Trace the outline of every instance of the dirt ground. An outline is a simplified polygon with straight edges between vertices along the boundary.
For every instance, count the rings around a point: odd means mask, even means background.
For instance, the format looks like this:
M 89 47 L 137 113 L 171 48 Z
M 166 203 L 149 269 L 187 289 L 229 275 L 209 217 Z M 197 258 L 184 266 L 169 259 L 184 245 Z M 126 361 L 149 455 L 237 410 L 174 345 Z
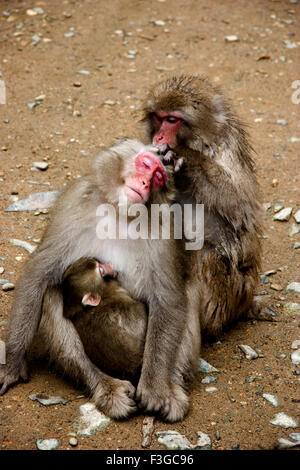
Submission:
M 1 277 L 15 283 L 28 252 L 10 244 L 10 237 L 31 241 L 40 238 L 50 215 L 31 212 L 3 212 L 15 198 L 23 199 L 36 192 L 59 189 L 85 171 L 88 159 L 117 137 L 139 135 L 140 106 L 150 84 L 173 74 L 197 72 L 209 76 L 232 100 L 237 113 L 250 125 L 250 133 L 257 152 L 257 171 L 264 203 L 273 203 L 265 217 L 265 236 L 263 240 L 263 271 L 275 269 L 269 284 L 259 284 L 257 292 L 265 291 L 268 304 L 280 315 L 277 323 L 248 322 L 239 324 L 220 338 L 220 342 L 204 345 L 201 356 L 219 370 L 216 393 L 208 393 L 201 381 L 206 374 L 200 374 L 191 396 L 190 412 L 184 421 L 170 425 L 156 420 L 155 431 L 174 429 L 183 434 L 195 445 L 198 430 L 210 435 L 213 449 L 273 449 L 278 438 L 300 431 L 299 427 L 286 429 L 268 423 L 276 413 L 283 412 L 299 420 L 299 377 L 290 357 L 292 341 L 299 339 L 299 315 L 284 309 L 286 302 L 300 302 L 299 294 L 286 292 L 285 287 L 292 281 L 300 281 L 299 249 L 294 249 L 295 242 L 300 241 L 300 234 L 291 237 L 287 234 L 295 219 L 284 222 L 273 221 L 274 201 L 293 208 L 293 215 L 299 207 L 300 167 L 299 161 L 300 105 L 292 102 L 292 84 L 299 76 L 300 29 L 299 24 L 300 5 L 286 0 L 221 1 L 175 0 L 59 0 L 34 1 L 0 0 L 0 78 L 6 85 L 6 104 L 0 104 L 0 257 L 0 264 L 5 270 Z M 83 392 L 50 370 L 34 364 L 30 381 L 13 387 L 0 400 L 0 449 L 36 449 L 36 439 L 58 438 L 60 449 L 71 449 L 69 442 L 79 405 L 86 402 L 87 398 L 76 398 Z M 124 422 L 113 422 L 93 437 L 78 437 L 77 449 L 141 449 L 143 414 Z M 14 291 L 0 292 L 0 338 L 4 337 Z M 32 393 L 61 396 L 69 400 L 67 404 L 45 407 L 27 398 Z M 248 361 L 238 347 L 239 343 L 262 349 L 264 357 Z M 262 397 L 263 392 L 278 396 L 279 406 L 275 408 Z M 46 161 L 50 165 L 47 171 L 31 170 L 34 161 Z M 150 449 L 163 449 L 154 435 Z M 238 35 L 238 42 L 225 42 L 225 36 Z M 27 9 L 42 8 L 35 15 L 29 15 Z M 280 291 L 270 288 L 272 284 L 281 286 Z M 286 120 L 285 126 L 275 122 L 280 119 Z M 39 103 L 30 108 L 32 102 Z

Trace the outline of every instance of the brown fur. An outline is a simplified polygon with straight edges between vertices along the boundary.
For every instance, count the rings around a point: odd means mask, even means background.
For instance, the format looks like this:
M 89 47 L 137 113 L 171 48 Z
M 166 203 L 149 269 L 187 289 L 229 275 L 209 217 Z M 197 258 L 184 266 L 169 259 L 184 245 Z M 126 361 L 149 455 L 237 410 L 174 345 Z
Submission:
M 183 158 L 183 167 L 176 173 L 175 182 L 178 193 L 178 201 L 204 204 L 205 212 L 205 239 L 203 248 L 198 252 L 188 254 L 191 274 L 198 281 L 200 318 L 202 334 L 217 336 L 225 326 L 255 310 L 253 300 L 261 259 L 261 248 L 259 238 L 261 231 L 261 209 L 253 161 L 253 151 L 246 131 L 243 125 L 233 112 L 221 92 L 206 79 L 198 76 L 180 76 L 161 82 L 152 89 L 145 105 L 145 118 L 148 138 L 153 139 L 155 131 L 151 115 L 157 111 L 169 113 L 176 111 L 180 113 L 184 121 L 176 136 L 176 141 L 173 150 L 178 158 Z
M 183 266 L 181 253 L 175 240 L 99 240 L 96 235 L 96 208 L 107 201 L 117 207 L 118 195 L 123 194 L 126 178 L 133 173 L 135 156 L 146 147 L 138 141 L 125 140 L 102 152 L 93 162 L 89 173 L 71 185 L 59 198 L 41 244 L 27 261 L 17 287 L 8 331 L 7 352 L 7 364 L 0 369 L 1 395 L 20 377 L 24 367 L 24 360 L 40 322 L 43 302 L 42 324 L 47 332 L 47 341 L 64 371 L 83 382 L 92 395 L 96 405 L 110 416 L 119 418 L 126 417 L 136 409 L 134 398 L 135 389 L 130 382 L 112 378 L 96 367 L 86 353 L 77 330 L 71 320 L 63 315 L 63 294 L 60 286 L 66 269 L 80 257 L 93 257 L 111 265 L 118 273 L 119 281 L 131 297 L 147 304 L 149 311 L 142 368 L 135 398 L 146 411 L 159 412 L 167 421 L 175 421 L 183 418 L 188 408 L 188 399 L 183 389 L 186 371 L 191 377 L 195 370 L 195 350 L 184 343 L 187 305 L 183 279 Z M 172 177 L 160 191 L 152 192 L 148 203 L 170 203 L 172 195 Z M 176 360 L 182 349 L 185 354 Z
M 96 260 L 89 258 L 81 258 L 69 267 L 64 274 L 63 278 L 62 287 L 64 306 L 64 316 L 71 319 L 80 337 L 86 353 L 95 365 L 105 372 L 121 378 L 127 377 L 131 379 L 137 377 L 141 369 L 143 356 L 147 325 L 147 314 L 145 305 L 133 299 L 125 289 L 115 279 L 103 279 L 95 270 Z M 98 306 L 84 306 L 81 299 L 89 292 L 102 297 Z

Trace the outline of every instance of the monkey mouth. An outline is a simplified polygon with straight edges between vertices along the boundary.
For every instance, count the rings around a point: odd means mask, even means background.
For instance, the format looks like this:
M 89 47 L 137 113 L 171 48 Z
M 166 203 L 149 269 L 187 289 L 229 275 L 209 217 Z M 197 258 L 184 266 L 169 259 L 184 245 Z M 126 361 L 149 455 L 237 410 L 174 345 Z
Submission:
M 144 199 L 140 192 L 133 188 L 129 186 L 126 186 L 126 193 L 130 200 L 131 200 L 134 202 L 139 202 L 144 200 Z

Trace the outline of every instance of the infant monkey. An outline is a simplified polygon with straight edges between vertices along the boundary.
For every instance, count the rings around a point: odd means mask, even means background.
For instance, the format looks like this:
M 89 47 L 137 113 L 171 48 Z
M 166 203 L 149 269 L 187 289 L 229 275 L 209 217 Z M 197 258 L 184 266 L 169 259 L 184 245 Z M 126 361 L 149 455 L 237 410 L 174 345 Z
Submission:
M 102 264 L 92 258 L 81 258 L 70 266 L 64 273 L 62 284 L 64 307 L 64 316 L 72 321 L 80 337 L 86 353 L 92 362 L 106 373 L 121 378 L 135 379 L 140 372 L 143 358 L 144 347 L 147 323 L 146 305 L 131 298 L 128 292 L 114 279 L 116 273 L 109 264 Z M 54 350 L 54 357 L 58 354 Z

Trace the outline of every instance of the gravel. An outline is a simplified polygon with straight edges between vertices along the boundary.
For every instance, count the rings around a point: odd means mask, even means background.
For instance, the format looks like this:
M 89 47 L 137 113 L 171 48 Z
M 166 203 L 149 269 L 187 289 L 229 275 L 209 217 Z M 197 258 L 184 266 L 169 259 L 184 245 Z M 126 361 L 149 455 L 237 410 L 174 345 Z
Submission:
M 49 165 L 47 162 L 39 161 L 35 161 L 37 162 L 33 162 L 33 167 L 38 169 L 39 170 L 44 171 L 48 169 Z
M 38 439 L 36 442 L 37 448 L 40 450 L 55 450 L 58 448 L 59 444 L 58 440 L 53 438 L 49 439 L 43 440 L 42 439 Z
M 17 201 L 5 209 L 5 212 L 32 211 L 50 208 L 54 202 L 57 198 L 60 192 L 60 191 L 57 190 L 53 191 L 49 191 L 31 194 L 27 199 Z
M 78 441 L 75 437 L 71 437 L 69 440 L 69 443 L 72 447 L 76 447 L 78 445 Z
M 6 283 L 2 285 L 2 289 L 3 291 L 7 291 L 14 290 L 15 286 L 13 283 L 9 282 Z
M 238 36 L 234 35 L 227 35 L 229 36 L 225 36 L 225 42 L 229 43 L 238 42 L 239 42 L 239 40 Z
M 273 220 L 276 221 L 288 221 L 292 213 L 292 207 L 288 207 L 281 210 L 273 216 Z
M 170 430 L 168 431 L 159 431 L 154 434 L 158 437 L 158 443 L 165 446 L 168 450 L 187 450 L 192 449 L 192 445 L 188 439 L 177 431 Z
M 283 412 L 279 412 L 281 413 L 277 413 L 273 419 L 269 421 L 271 424 L 285 428 L 297 428 L 299 424 L 297 420 Z
M 207 373 L 219 373 L 220 371 L 205 361 L 204 359 L 200 358 L 199 359 L 198 368 L 198 372 Z
M 277 397 L 274 395 L 268 393 L 264 393 L 263 395 L 262 393 L 263 398 L 275 407 L 277 407 L 279 406 L 279 402 Z
M 202 385 L 203 384 L 207 384 L 216 383 L 217 381 L 217 377 L 210 376 L 206 376 L 205 378 L 201 380 Z
M 95 435 L 105 427 L 110 424 L 111 420 L 98 410 L 94 404 L 87 402 L 79 407 L 80 417 L 76 421 L 73 426 L 77 431 L 77 436 L 90 436 Z
M 276 448 L 280 449 L 280 450 L 292 448 L 300 445 L 300 441 L 296 442 L 293 442 L 287 439 L 283 438 L 279 438 L 277 441 L 277 443 Z
M 198 432 L 197 433 L 198 437 L 196 446 L 194 446 L 194 449 L 197 450 L 210 450 L 212 446 L 211 440 L 209 436 L 206 434 L 200 431 Z
M 242 350 L 245 355 L 247 359 L 252 360 L 258 358 L 258 355 L 256 351 L 249 346 L 247 345 L 238 345 L 238 347 Z
M 300 209 L 294 214 L 293 218 L 294 216 L 294 218 L 297 223 L 300 223 Z
M 288 233 L 289 237 L 292 237 L 296 235 L 300 232 L 300 226 L 295 223 L 293 223 L 290 227 Z
M 205 387 L 205 391 L 208 393 L 211 393 L 218 392 L 218 388 L 216 387 L 210 386 L 212 387 Z
M 299 365 L 300 363 L 300 349 L 295 350 L 297 351 L 292 352 L 291 357 L 292 363 L 296 365 Z
M 289 302 L 285 304 L 283 308 L 284 308 L 285 313 L 292 313 L 290 314 L 299 313 L 300 311 L 300 304 L 292 302 Z
M 28 252 L 31 253 L 33 253 L 37 247 L 34 245 L 32 245 L 29 243 L 28 242 L 17 239 L 11 239 L 9 240 L 12 245 L 23 248 L 24 249 Z
M 300 282 L 292 282 L 286 287 L 286 291 L 289 292 L 300 293 Z
M 69 401 L 66 399 L 62 398 L 58 396 L 52 396 L 48 397 L 43 395 L 44 394 L 33 394 L 28 397 L 28 398 L 33 401 L 37 401 L 43 405 L 46 406 L 61 404 L 65 404 Z

